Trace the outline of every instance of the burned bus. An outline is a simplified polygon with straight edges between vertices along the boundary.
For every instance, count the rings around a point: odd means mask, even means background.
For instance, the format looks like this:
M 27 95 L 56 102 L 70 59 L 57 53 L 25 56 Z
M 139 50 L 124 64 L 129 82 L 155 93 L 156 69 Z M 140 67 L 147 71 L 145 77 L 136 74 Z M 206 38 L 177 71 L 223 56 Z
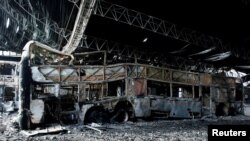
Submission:
M 20 64 L 19 87 L 19 99 L 20 107 L 19 109 L 20 117 L 19 121 L 21 129 L 29 129 L 37 125 L 52 123 L 70 124 L 75 123 L 108 122 L 112 121 L 121 122 L 138 118 L 148 118 L 154 116 L 168 118 L 197 118 L 208 115 L 228 115 L 236 112 L 240 112 L 240 108 L 242 105 L 242 93 L 237 91 L 237 79 L 220 75 L 214 75 L 210 74 L 176 70 L 162 67 L 155 67 L 147 64 L 129 63 L 107 64 L 106 59 L 107 55 L 105 51 L 93 52 L 71 55 L 60 52 L 40 43 L 33 41 L 29 41 L 24 48 Z M 97 64 L 94 62 L 91 64 L 84 63 L 84 57 L 93 55 L 97 53 L 103 55 Z
M 18 100 L 17 96 L 18 92 L 18 73 L 17 68 L 18 70 L 18 62 L 12 61 L 0 61 L 0 103 L 2 103 L 0 110 L 2 109 L 5 111 L 12 111 L 16 109 L 17 107 Z

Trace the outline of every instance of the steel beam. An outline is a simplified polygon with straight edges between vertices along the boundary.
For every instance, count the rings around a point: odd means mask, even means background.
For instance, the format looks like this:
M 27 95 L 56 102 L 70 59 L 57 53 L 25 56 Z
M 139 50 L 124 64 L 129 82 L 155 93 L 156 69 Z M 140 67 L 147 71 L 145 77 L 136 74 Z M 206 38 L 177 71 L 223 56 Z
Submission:
M 133 26 L 159 34 L 168 37 L 185 42 L 189 44 L 191 44 L 195 45 L 199 47 L 208 48 L 215 47 L 222 52 L 230 51 L 234 56 L 245 59 L 250 60 L 250 51 L 246 49 L 239 49 L 238 47 L 234 47 L 229 43 L 224 42 L 220 39 L 212 36 L 207 35 L 197 31 L 190 29 L 181 27 L 175 24 L 159 18 L 145 14 L 144 13 L 129 9 L 125 7 L 104 1 L 105 0 L 97 0 L 96 3 L 94 10 L 94 14 L 103 17 L 114 20 L 115 21 L 127 24 Z
M 78 13 L 72 33 L 69 40 L 65 46 L 64 46 L 62 51 L 65 53 L 70 53 L 74 52 L 74 51 L 78 46 L 84 34 L 83 34 L 85 30 L 90 17 L 94 6 L 96 1 L 97 0 L 81 0 L 81 2 Z
M 150 51 L 145 49 L 141 50 L 137 47 L 128 45 L 126 45 L 116 42 L 89 36 L 81 40 L 80 44 L 78 49 L 88 50 L 89 51 L 93 51 L 97 50 L 99 51 L 103 50 L 107 51 L 108 54 L 112 54 L 117 56 L 117 58 L 120 57 L 124 59 L 129 59 L 133 61 L 134 62 L 136 62 L 136 60 L 140 63 L 146 63 L 152 65 L 169 67 L 170 68 L 175 68 L 190 71 L 208 72 L 212 72 L 215 68 L 211 64 L 207 64 L 202 62 L 199 62 L 185 58 L 171 55 L 169 54 L 167 55 L 163 53 L 155 52 Z M 119 59 L 117 59 L 118 61 L 119 63 Z

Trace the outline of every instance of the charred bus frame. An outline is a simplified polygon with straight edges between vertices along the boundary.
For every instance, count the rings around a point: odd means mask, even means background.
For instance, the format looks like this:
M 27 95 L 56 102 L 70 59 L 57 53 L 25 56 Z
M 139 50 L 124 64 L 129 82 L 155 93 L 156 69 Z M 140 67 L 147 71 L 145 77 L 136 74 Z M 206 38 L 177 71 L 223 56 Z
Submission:
M 147 118 L 153 116 L 159 116 L 171 118 L 197 118 L 206 115 L 228 115 L 233 111 L 238 112 L 242 105 L 242 99 L 237 97 L 242 97 L 242 93 L 236 91 L 237 87 L 236 78 L 208 74 L 206 73 L 198 73 L 183 71 L 160 67 L 156 67 L 148 65 L 135 63 L 106 64 L 106 57 L 107 55 L 105 51 L 96 52 L 71 55 L 57 51 L 37 42 L 31 41 L 26 44 L 23 52 L 20 67 L 19 95 L 20 101 L 20 125 L 22 129 L 26 129 L 30 128 L 35 124 L 39 124 L 51 122 L 70 123 L 82 123 L 110 121 L 124 121 L 137 118 Z M 98 53 L 103 54 L 103 62 L 99 65 L 82 65 L 80 60 L 86 55 L 90 55 Z
M 0 61 L 0 102 L 4 103 L 3 104 L 3 106 L 6 106 L 10 108 L 6 108 L 8 109 L 1 107 L 6 111 L 11 110 L 15 110 L 13 109 L 17 108 L 18 98 L 18 62 L 12 61 Z

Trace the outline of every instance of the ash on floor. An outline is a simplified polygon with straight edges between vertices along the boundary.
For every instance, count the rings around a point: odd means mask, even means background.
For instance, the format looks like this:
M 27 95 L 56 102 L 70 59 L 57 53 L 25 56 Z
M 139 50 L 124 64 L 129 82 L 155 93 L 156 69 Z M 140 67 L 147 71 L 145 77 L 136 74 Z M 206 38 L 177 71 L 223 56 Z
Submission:
M 88 141 L 115 141 L 119 140 L 134 141 L 200 141 L 207 140 L 207 126 L 211 124 L 250 124 L 250 117 L 242 116 L 235 116 L 233 117 L 225 117 L 201 119 L 181 120 L 160 120 L 148 121 L 128 122 L 121 124 L 106 124 L 102 125 L 94 124 L 88 126 L 93 127 L 93 129 L 87 127 L 83 125 L 75 125 L 65 126 L 68 132 L 63 132 L 55 134 L 45 134 L 37 135 L 30 137 L 21 134 L 21 131 L 17 130 L 12 123 L 13 119 L 8 117 L 5 124 L 6 126 L 6 130 L 0 134 L 0 141 L 15 141 L 19 140 L 36 141 L 50 140 L 53 141 L 77 141 L 81 140 Z

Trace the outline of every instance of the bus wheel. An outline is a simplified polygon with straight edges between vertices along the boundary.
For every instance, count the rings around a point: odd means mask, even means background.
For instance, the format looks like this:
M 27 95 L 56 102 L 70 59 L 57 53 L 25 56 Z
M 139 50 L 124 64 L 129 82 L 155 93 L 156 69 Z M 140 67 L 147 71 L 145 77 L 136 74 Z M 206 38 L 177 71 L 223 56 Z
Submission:
M 93 109 L 88 112 L 87 113 L 84 120 L 84 124 L 95 123 L 103 123 L 108 122 L 108 116 L 103 110 L 99 109 Z
M 123 122 L 127 122 L 129 119 L 129 112 L 126 110 L 122 108 L 119 108 L 115 113 L 111 120 L 112 121 L 117 122 L 121 122 L 119 123 Z

